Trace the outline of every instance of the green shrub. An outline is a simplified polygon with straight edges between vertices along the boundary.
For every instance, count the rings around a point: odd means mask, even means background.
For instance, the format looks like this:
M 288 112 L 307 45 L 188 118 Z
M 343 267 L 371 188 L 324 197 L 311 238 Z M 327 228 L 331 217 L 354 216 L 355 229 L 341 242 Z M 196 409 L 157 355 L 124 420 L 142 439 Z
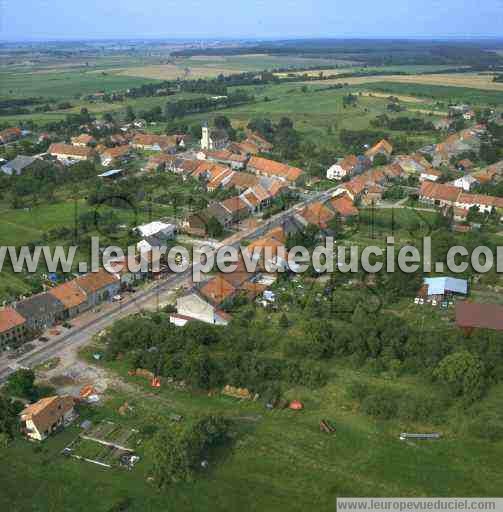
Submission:
M 370 394 L 362 401 L 361 406 L 363 412 L 368 415 L 381 419 L 392 419 L 398 416 L 399 398 L 396 392 L 382 388 L 379 392 Z
M 481 439 L 492 441 L 499 441 L 503 439 L 503 420 L 495 415 L 485 414 L 480 416 L 470 423 L 469 428 L 470 434 Z

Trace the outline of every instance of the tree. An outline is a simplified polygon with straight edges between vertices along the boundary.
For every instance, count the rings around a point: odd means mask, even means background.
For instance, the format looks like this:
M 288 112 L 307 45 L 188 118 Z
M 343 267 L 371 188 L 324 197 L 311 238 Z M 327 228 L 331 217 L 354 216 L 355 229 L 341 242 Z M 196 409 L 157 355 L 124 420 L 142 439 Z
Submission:
M 0 395 L 0 433 L 12 439 L 18 430 L 18 415 L 22 409 L 22 404 L 19 402 L 14 402 L 4 396 Z
M 284 330 L 286 331 L 289 328 L 290 324 L 288 318 L 285 313 L 283 313 L 279 320 L 279 327 Z
M 16 397 L 32 399 L 36 397 L 36 388 L 34 384 L 35 378 L 35 374 L 32 370 L 26 369 L 20 369 L 10 376 L 7 382 L 7 389 L 10 394 Z
M 154 480 L 159 488 L 165 488 L 171 483 L 193 480 L 195 471 L 198 466 L 204 452 L 228 439 L 229 422 L 220 416 L 207 415 L 201 418 L 190 428 L 181 425 L 163 424 L 152 440 L 150 448 Z
M 207 231 L 209 236 L 213 238 L 218 238 L 222 236 L 224 232 L 224 228 L 223 227 L 218 220 L 214 217 L 210 217 L 210 218 L 207 223 L 206 228 Z
M 485 377 L 483 365 L 479 358 L 465 350 L 461 350 L 445 357 L 439 364 L 433 372 L 433 376 L 447 385 L 452 395 L 456 397 L 463 397 L 469 404 L 481 397 L 485 389 Z
M 214 118 L 213 125 L 214 123 L 215 128 L 219 129 L 226 130 L 226 131 L 232 129 L 232 126 L 230 121 L 228 117 L 222 115 Z
M 130 123 L 134 121 L 136 117 L 133 109 L 129 104 L 126 108 L 125 119 L 126 122 Z
M 373 160 L 373 165 L 377 167 L 378 166 L 382 166 L 387 164 L 388 163 L 388 159 L 386 155 L 382 153 L 380 153 L 376 155 Z

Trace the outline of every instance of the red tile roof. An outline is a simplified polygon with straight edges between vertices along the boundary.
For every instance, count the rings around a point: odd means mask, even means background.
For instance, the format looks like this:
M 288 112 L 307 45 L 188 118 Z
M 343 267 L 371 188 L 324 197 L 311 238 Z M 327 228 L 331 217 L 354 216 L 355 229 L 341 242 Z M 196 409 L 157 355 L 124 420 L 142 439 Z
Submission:
M 300 214 L 309 224 L 312 224 L 324 229 L 327 227 L 329 221 L 334 218 L 335 215 L 333 211 L 329 209 L 326 205 L 320 202 L 316 202 L 309 205 L 302 210 Z
M 101 268 L 98 272 L 92 272 L 80 277 L 76 279 L 78 286 L 88 293 L 93 293 L 113 284 L 117 283 L 118 279 L 116 275 L 108 273 L 105 269 Z
M 54 155 L 76 156 L 89 158 L 95 155 L 95 151 L 89 147 L 85 147 L 75 146 L 67 144 L 61 143 L 54 143 L 49 146 L 48 153 Z
M 227 187 L 234 187 L 240 190 L 244 190 L 258 184 L 259 178 L 254 175 L 249 173 L 241 172 L 236 171 L 231 177 L 229 181 L 224 185 Z
M 236 293 L 236 288 L 226 280 L 220 275 L 218 275 L 210 280 L 201 287 L 199 291 L 201 294 L 215 304 L 218 305 L 226 300 Z
M 87 298 L 86 294 L 77 284 L 76 280 L 72 280 L 55 287 L 50 290 L 49 289 L 49 293 L 59 300 L 64 306 L 68 309 L 78 306 L 86 302 Z
M 206 158 L 211 160 L 222 161 L 226 161 L 244 164 L 247 160 L 246 156 L 239 154 L 226 150 L 219 151 L 214 151 L 210 152 L 210 151 L 205 152 Z
M 16 327 L 23 325 L 27 321 L 17 311 L 10 307 L 5 307 L 7 308 L 0 309 L 0 333 L 8 331 Z
M 375 156 L 380 153 L 384 153 L 389 156 L 392 152 L 393 151 L 393 147 L 389 142 L 384 139 L 383 139 L 371 148 L 370 149 L 366 151 L 365 156 L 371 158 Z
M 119 146 L 112 148 L 107 148 L 102 152 L 102 156 L 107 157 L 114 159 L 116 159 L 124 156 L 128 154 L 131 150 L 131 148 L 127 145 L 121 145 L 123 146 Z
M 149 134 L 136 134 L 133 139 L 132 144 L 137 146 L 144 147 L 149 146 L 158 145 L 162 148 L 177 147 L 177 140 L 176 136 L 157 135 Z
M 53 396 L 51 397 L 43 398 L 37 402 L 26 407 L 21 413 L 21 417 L 23 421 L 31 420 L 34 424 L 39 432 L 42 433 L 48 430 L 65 414 L 72 410 L 74 406 L 74 399 L 70 396 Z
M 353 205 L 353 201 L 346 194 L 342 194 L 333 198 L 330 202 L 331 207 L 340 215 L 343 217 L 347 217 L 355 215 L 358 215 L 359 212 L 357 208 Z
M 436 200 L 447 201 L 454 203 L 458 198 L 461 192 L 459 188 L 453 186 L 442 184 L 435 183 L 435 182 L 426 181 L 421 185 L 420 194 L 421 196 Z
M 88 145 L 95 141 L 94 137 L 88 134 L 81 134 L 81 135 L 74 137 L 71 138 L 72 145 L 73 144 L 83 144 Z
M 219 203 L 232 213 L 237 213 L 243 211 L 247 211 L 248 207 L 244 201 L 236 195 L 236 197 L 232 197 L 225 200 Z
M 248 163 L 248 168 L 255 171 L 268 176 L 276 176 L 291 182 L 295 182 L 303 173 L 301 169 L 289 166 L 289 165 L 263 158 L 252 156 Z

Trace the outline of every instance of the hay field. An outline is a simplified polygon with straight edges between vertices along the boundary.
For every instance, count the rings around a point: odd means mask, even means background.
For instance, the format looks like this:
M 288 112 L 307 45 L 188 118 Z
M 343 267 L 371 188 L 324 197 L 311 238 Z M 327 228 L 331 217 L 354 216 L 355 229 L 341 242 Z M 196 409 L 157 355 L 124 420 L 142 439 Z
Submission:
M 456 74 L 452 74 L 411 75 L 368 76 L 370 77 L 357 77 L 327 80 L 322 83 L 328 84 L 345 83 L 356 85 L 377 82 L 390 82 L 412 84 L 431 85 L 468 88 L 492 91 L 499 91 L 503 92 L 503 83 L 492 82 L 493 75 L 480 75 L 473 73 L 462 73 Z

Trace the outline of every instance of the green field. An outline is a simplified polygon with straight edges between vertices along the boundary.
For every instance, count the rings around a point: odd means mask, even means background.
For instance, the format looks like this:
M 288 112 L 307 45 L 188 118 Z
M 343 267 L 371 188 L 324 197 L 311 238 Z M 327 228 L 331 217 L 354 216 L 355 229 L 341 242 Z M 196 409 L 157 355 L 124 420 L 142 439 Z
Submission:
M 147 83 L 151 83 L 155 80 L 121 76 L 114 73 L 95 71 L 73 71 L 53 73 L 38 72 L 22 73 L 0 73 L 0 97 L 38 97 L 51 98 L 57 101 L 71 99 L 78 95 L 92 94 L 100 91 L 109 92 L 135 87 Z

